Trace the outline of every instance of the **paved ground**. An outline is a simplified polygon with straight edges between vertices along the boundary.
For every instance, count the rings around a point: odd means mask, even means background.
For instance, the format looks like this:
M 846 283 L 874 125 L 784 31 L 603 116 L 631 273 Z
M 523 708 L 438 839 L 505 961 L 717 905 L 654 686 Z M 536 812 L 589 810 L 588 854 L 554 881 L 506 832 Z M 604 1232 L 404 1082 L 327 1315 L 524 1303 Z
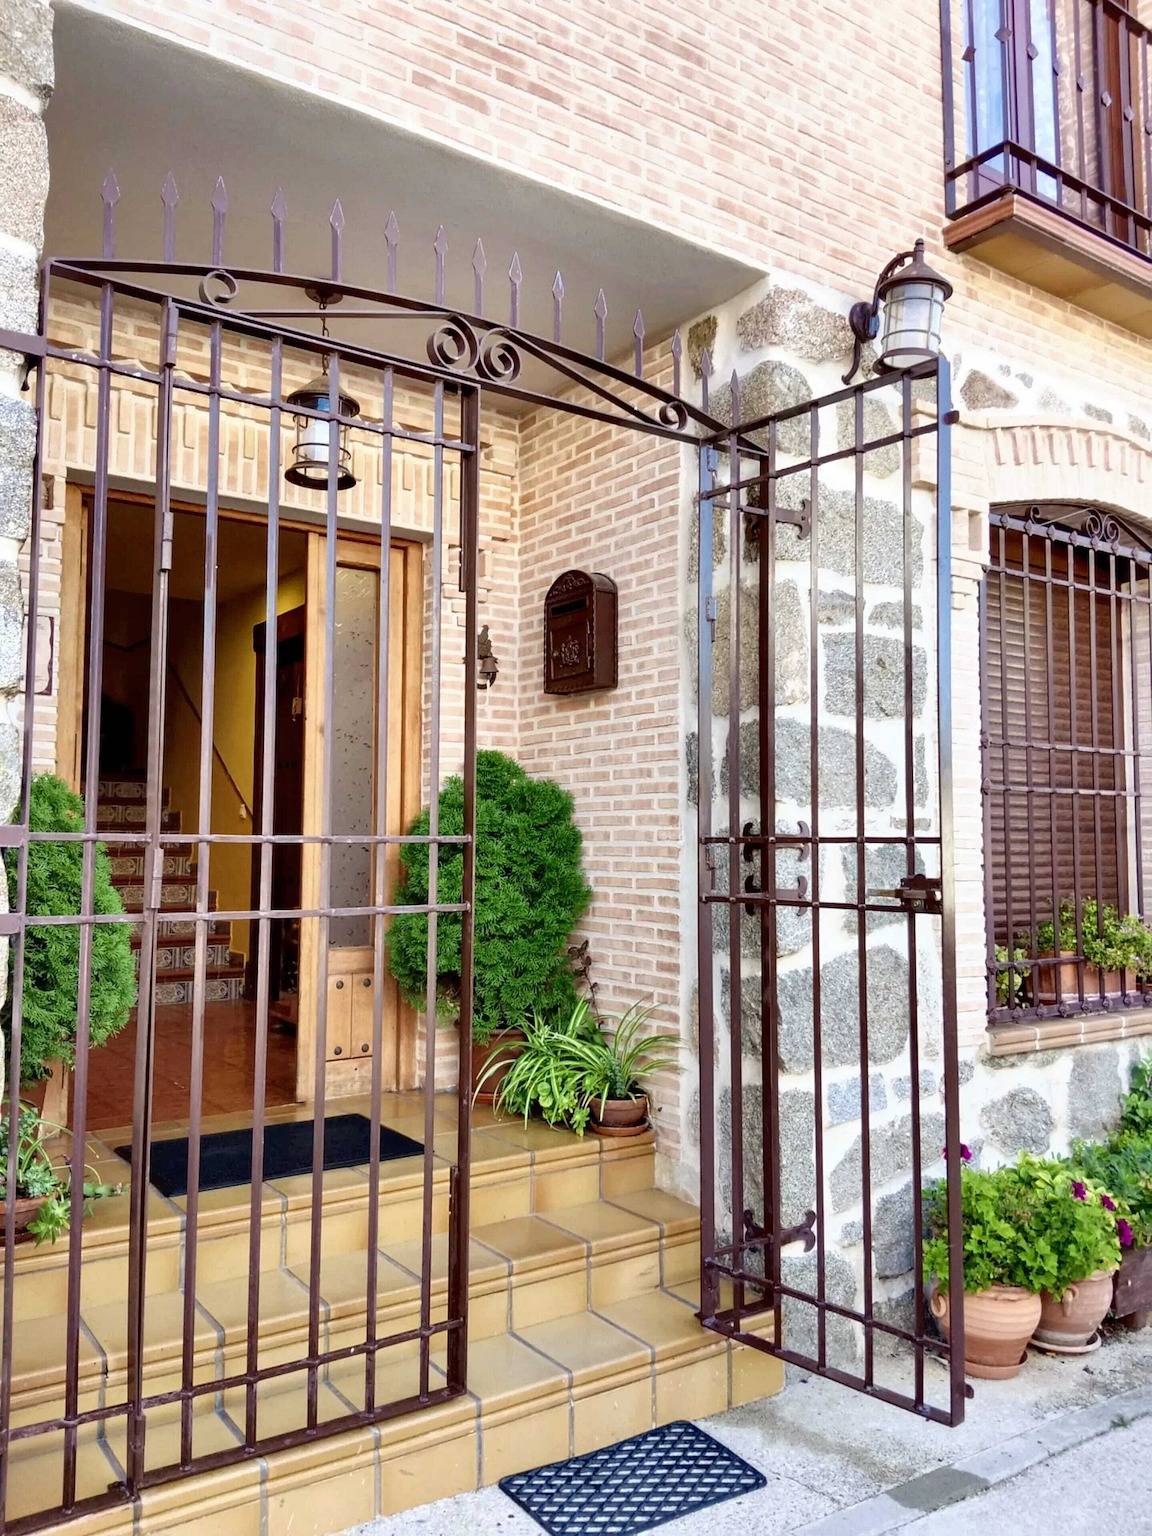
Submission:
M 871 1536 L 899 1529 L 920 1536 L 955 1536 L 1003 1532 L 1093 1536 L 1106 1531 L 1152 1536 L 1152 1329 L 1140 1334 L 1119 1334 L 1097 1354 L 1080 1363 L 1036 1356 L 1013 1382 L 978 1383 L 963 1426 L 948 1430 L 816 1378 L 795 1374 L 779 1397 L 701 1421 L 704 1427 L 761 1470 L 769 1480 L 765 1490 L 659 1528 L 662 1536 Z M 540 1528 L 494 1487 L 359 1527 L 354 1536 L 537 1536 Z

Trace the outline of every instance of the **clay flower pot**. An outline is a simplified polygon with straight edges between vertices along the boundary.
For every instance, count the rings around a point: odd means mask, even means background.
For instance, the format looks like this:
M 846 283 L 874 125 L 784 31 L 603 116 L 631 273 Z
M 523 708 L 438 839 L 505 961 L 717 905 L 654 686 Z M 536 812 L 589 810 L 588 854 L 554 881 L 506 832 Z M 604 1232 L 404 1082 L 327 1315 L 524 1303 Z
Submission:
M 1070 1287 L 1059 1301 L 1049 1293 L 1043 1293 L 1040 1319 L 1032 1340 L 1037 1347 L 1055 1353 L 1085 1353 L 1099 1346 L 1098 1330 L 1112 1303 L 1114 1283 L 1114 1270 L 1100 1270 Z
M 1152 1323 L 1152 1247 L 1131 1247 L 1123 1253 L 1120 1267 L 1115 1277 L 1113 1309 L 1119 1321 L 1130 1329 L 1141 1329 Z
M 28 1232 L 29 1226 L 44 1202 L 43 1197 L 17 1197 L 15 1204 L 15 1236 L 18 1243 L 33 1240 Z M 0 1235 L 2 1237 L 5 1205 L 0 1199 Z
M 1080 986 L 1078 964 L 1075 951 L 1062 951 L 1058 957 L 1048 952 L 1038 956 L 1038 970 L 1037 1001 L 1042 1004 L 1057 1003 L 1057 972 L 1059 976 L 1059 998 L 1066 1001 L 1078 998 Z M 1086 962 L 1084 969 L 1084 990 L 1086 998 L 1102 995 L 1110 997 L 1137 992 L 1137 976 L 1134 970 L 1101 972 L 1098 966 Z
M 648 1128 L 648 1099 L 646 1094 L 640 1094 L 636 1098 L 593 1100 L 590 1109 L 589 1128 L 596 1134 L 607 1137 L 624 1138 L 642 1135 Z
M 475 1102 L 484 1105 L 491 1105 L 507 1072 L 525 1037 L 520 1029 L 512 1029 L 499 1033 L 483 1044 L 473 1042 L 471 1049 L 471 1083 Z M 487 1077 L 483 1076 L 491 1060 L 497 1057 L 501 1058 L 501 1065 Z M 482 1088 L 477 1092 L 477 1085 L 483 1079 Z
M 1039 1322 L 1041 1311 L 1041 1297 L 1021 1288 L 997 1285 L 980 1292 L 966 1293 L 964 1299 L 965 1374 L 986 1379 L 1006 1379 L 1016 1376 L 1026 1358 L 1027 1346 Z M 946 1340 L 949 1336 L 949 1306 L 947 1292 L 935 1291 L 930 1300 L 930 1308 Z

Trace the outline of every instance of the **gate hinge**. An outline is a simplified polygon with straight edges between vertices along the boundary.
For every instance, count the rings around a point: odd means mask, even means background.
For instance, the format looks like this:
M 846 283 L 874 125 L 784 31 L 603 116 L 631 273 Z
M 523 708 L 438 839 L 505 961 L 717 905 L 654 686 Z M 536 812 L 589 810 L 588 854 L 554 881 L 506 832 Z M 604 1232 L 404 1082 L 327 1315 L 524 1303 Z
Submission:
M 750 544 L 757 544 L 760 525 L 768 517 L 775 523 L 794 527 L 800 540 L 808 538 L 811 531 L 811 499 L 806 497 L 802 501 L 799 508 L 794 510 L 776 506 L 770 509 L 754 504 L 745 505 L 744 510 L 746 540 Z
M 159 912 L 163 905 L 163 891 L 165 860 L 165 850 L 160 846 L 156 846 L 153 852 L 153 859 L 150 875 L 147 883 L 145 907 L 148 911 Z
M 169 507 L 164 514 L 161 541 L 159 572 L 168 573 L 172 568 L 174 533 L 174 515 Z
M 715 639 L 715 627 L 717 620 L 717 605 L 715 596 L 710 593 L 705 602 L 705 618 L 712 630 L 712 638 Z

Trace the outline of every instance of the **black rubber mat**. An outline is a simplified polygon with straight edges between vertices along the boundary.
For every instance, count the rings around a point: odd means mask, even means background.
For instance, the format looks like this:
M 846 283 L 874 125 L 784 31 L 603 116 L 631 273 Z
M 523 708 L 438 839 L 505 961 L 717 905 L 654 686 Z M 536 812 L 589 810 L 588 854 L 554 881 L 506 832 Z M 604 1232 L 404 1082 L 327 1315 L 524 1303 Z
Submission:
M 252 1165 L 252 1129 L 203 1134 L 200 1144 L 200 1190 L 209 1190 L 250 1183 Z M 268 1123 L 264 1132 L 264 1179 L 268 1181 L 312 1172 L 314 1120 Z M 371 1121 L 362 1114 L 341 1114 L 326 1118 L 324 1136 L 324 1169 L 329 1170 L 358 1166 L 369 1162 L 371 1142 Z M 150 1184 L 164 1196 L 179 1196 L 188 1193 L 188 1138 L 155 1141 L 151 1147 Z M 423 1153 L 422 1144 L 391 1129 L 380 1127 L 380 1158 L 382 1162 Z M 131 1145 L 115 1148 L 117 1155 L 130 1160 Z
M 500 1480 L 499 1487 L 552 1536 L 631 1536 L 766 1486 L 766 1478 L 719 1442 L 689 1422 L 677 1421 L 597 1451 Z

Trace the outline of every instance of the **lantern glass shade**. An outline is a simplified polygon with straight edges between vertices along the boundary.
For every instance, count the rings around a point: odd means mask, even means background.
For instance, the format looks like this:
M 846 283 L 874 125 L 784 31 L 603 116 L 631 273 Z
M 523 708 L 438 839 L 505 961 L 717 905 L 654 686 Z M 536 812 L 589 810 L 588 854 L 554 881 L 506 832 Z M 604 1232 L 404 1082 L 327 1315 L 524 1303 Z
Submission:
M 944 306 L 953 290 L 951 284 L 927 265 L 923 257 L 923 243 L 918 241 L 911 260 L 896 272 L 882 285 L 883 315 L 881 331 L 879 364 L 882 369 L 901 369 L 940 355 Z
M 332 446 L 330 422 L 321 415 L 294 413 L 295 435 L 292 461 L 285 473 L 285 479 L 293 485 L 324 491 L 328 488 L 332 469 Z M 287 407 L 303 407 L 304 411 L 324 413 L 332 409 L 331 382 L 326 371 L 287 397 Z M 352 471 L 347 421 L 340 421 L 337 430 L 335 476 L 337 490 L 347 490 L 357 483 Z M 359 403 L 351 396 L 340 392 L 337 413 L 343 418 L 356 417 L 360 412 Z

